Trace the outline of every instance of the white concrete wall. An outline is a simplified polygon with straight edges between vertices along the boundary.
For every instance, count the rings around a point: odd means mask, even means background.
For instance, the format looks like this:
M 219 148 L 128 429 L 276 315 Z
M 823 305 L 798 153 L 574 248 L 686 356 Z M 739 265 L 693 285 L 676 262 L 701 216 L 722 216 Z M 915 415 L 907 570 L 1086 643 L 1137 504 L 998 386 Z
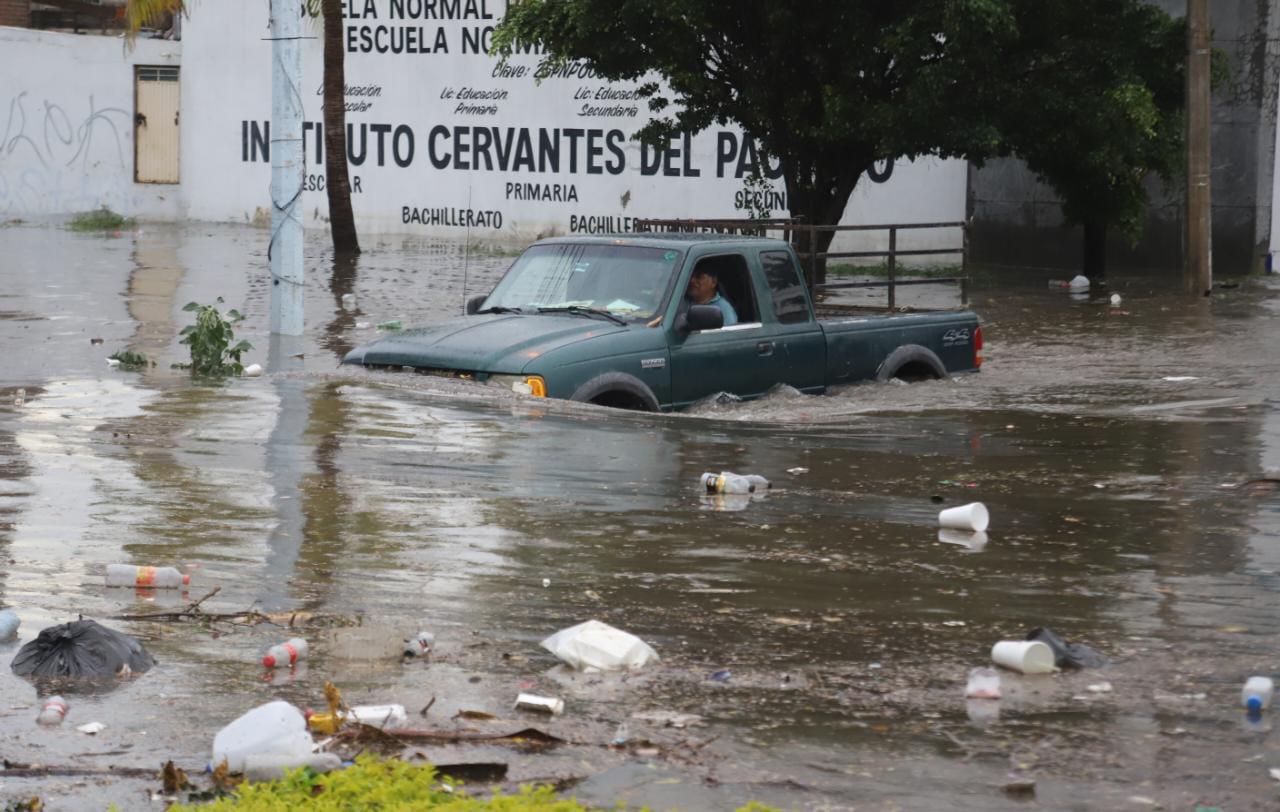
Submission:
M 179 211 L 179 185 L 134 184 L 134 64 L 177 65 L 181 62 L 181 43 L 140 39 L 132 52 L 126 53 L 120 38 L 55 33 L 0 27 L 0 160 L 0 218 L 34 217 L 87 211 L 106 206 L 121 214 L 149 219 L 173 219 Z
M 674 157 L 654 174 L 642 172 L 641 148 L 629 137 L 643 125 L 647 108 L 643 102 L 595 98 L 635 87 L 587 77 L 535 79 L 536 55 L 511 60 L 512 75 L 499 75 L 496 59 L 467 46 L 467 38 L 492 28 L 505 5 L 501 0 L 476 0 L 458 4 L 478 11 L 475 19 L 393 19 L 392 0 L 348 0 L 347 35 L 355 40 L 357 53 L 347 52 L 348 123 L 354 130 L 354 150 L 365 158 L 351 166 L 358 229 L 364 234 L 401 233 L 516 242 L 569 231 L 626 230 L 634 217 L 724 218 L 745 216 L 734 198 L 744 187 L 736 173 L 743 138 L 735 127 L 716 127 L 693 138 L 691 154 Z M 187 215 L 196 219 L 244 222 L 269 216 L 270 162 L 252 143 L 270 117 L 270 50 L 267 5 L 259 0 L 224 0 L 196 4 L 184 29 L 183 98 L 183 174 Z M 899 161 L 886 183 L 863 180 L 846 210 L 845 223 L 913 222 L 964 219 L 966 169 L 963 161 Z M 304 204 L 309 226 L 323 227 L 328 203 L 321 186 L 324 170 L 314 130 L 307 133 L 307 189 Z M 308 121 L 321 122 L 321 28 L 311 23 L 302 86 Z M 375 46 L 390 37 L 415 39 L 415 53 L 359 53 L 366 30 Z M 476 139 L 512 140 L 505 170 L 495 146 L 477 161 Z M 914 236 L 911 246 L 959 245 L 958 232 Z M 539 146 L 543 138 L 560 146 L 559 167 L 540 162 Z M 583 130 L 572 159 L 573 137 L 567 130 Z M 718 149 L 732 146 L 734 155 L 722 161 Z M 423 7 L 421 0 L 405 0 L 403 7 Z M 841 241 L 853 251 L 859 241 L 849 237 Z M 462 100 L 468 92 L 494 97 Z M 383 132 L 380 158 L 375 127 Z M 774 216 L 785 216 L 785 208 L 777 204 Z

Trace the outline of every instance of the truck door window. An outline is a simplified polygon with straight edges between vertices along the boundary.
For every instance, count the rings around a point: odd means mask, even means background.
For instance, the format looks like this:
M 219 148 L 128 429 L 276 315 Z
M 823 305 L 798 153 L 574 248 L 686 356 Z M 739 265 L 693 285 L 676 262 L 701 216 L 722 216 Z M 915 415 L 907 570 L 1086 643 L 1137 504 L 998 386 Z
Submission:
M 779 322 L 785 324 L 802 323 L 812 321 L 812 313 L 805 295 L 804 284 L 799 275 L 789 253 L 782 251 L 769 251 L 760 253 L 760 258 L 766 279 L 772 295 L 774 311 Z
M 739 324 L 758 323 L 760 319 L 759 310 L 756 304 L 749 270 L 745 257 L 739 254 L 727 254 L 703 258 L 697 262 L 694 273 L 704 268 L 712 272 L 717 278 L 719 294 L 731 304 L 738 317 Z

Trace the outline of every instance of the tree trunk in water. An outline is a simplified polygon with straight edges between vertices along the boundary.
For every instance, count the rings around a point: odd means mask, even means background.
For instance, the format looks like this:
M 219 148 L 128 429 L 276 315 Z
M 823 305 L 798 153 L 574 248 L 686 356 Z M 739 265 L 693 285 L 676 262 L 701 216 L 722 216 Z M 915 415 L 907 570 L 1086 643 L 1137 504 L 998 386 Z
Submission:
M 336 256 L 353 256 L 360 253 L 351 200 L 351 187 L 349 177 L 345 114 L 345 69 L 342 37 L 344 29 L 341 0 L 321 0 L 324 32 L 323 69 L 323 104 L 326 189 L 328 199 L 331 235 Z
M 831 163 L 842 168 L 830 173 L 824 171 L 823 162 L 797 170 L 786 166 L 784 174 L 790 214 L 804 225 L 825 226 L 838 225 L 843 216 L 846 204 L 858 180 L 871 164 L 871 160 L 861 161 L 847 159 Z M 792 243 L 800 258 L 805 277 L 810 286 L 826 283 L 827 260 L 823 257 L 815 258 L 809 255 L 828 252 L 836 232 L 798 229 L 793 232 Z
M 1083 274 L 1091 280 L 1100 280 L 1106 277 L 1106 239 L 1107 229 L 1105 223 L 1098 221 L 1086 221 L 1083 227 Z

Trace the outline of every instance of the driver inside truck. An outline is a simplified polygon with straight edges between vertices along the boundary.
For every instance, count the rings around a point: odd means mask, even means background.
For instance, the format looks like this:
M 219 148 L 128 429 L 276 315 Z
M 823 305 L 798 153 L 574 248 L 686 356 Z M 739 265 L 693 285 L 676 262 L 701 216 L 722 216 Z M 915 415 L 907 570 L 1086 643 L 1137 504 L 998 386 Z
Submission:
M 738 323 L 738 316 L 732 304 L 719 293 L 717 274 L 709 268 L 701 265 L 696 267 L 691 277 L 686 294 L 688 301 L 692 304 L 716 306 L 724 314 L 723 326 L 730 326 Z

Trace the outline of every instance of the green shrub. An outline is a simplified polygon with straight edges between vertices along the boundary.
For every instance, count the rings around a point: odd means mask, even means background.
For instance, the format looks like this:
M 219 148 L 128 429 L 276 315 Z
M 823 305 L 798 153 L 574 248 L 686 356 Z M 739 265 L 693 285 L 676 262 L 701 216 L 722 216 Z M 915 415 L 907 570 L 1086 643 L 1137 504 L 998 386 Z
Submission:
M 84 232 L 91 231 L 112 231 L 132 226 L 135 221 L 131 218 L 126 218 L 104 206 L 97 210 L 76 215 L 68 225 L 71 230 Z
M 233 345 L 234 337 L 233 325 L 243 320 L 244 316 L 234 309 L 229 309 L 225 316 L 213 305 L 201 305 L 196 302 L 190 302 L 182 310 L 196 313 L 196 323 L 183 328 L 181 343 L 190 347 L 191 361 L 190 365 L 177 365 L 190 368 L 193 374 L 208 376 L 238 375 L 243 372 L 241 357 L 244 352 L 252 348 L 247 341 L 242 340 Z M 220 296 L 215 304 L 222 304 L 224 300 Z
M 350 810 L 368 810 L 372 812 L 408 812 L 412 810 L 444 810 L 462 812 L 539 810 L 543 812 L 586 812 L 587 808 L 575 801 L 558 798 L 550 787 L 524 787 L 516 794 L 494 793 L 486 797 L 473 797 L 461 791 L 455 783 L 442 778 L 431 765 L 419 766 L 396 760 L 381 760 L 361 755 L 353 766 L 324 775 L 318 775 L 306 768 L 293 771 L 280 781 L 242 784 L 230 795 L 207 805 L 173 806 L 170 811 L 185 810 L 192 812 L 235 810 L 239 812 L 291 812 L 300 808 L 317 812 L 346 812 Z
M 149 359 L 146 355 L 128 350 L 123 350 L 114 353 L 108 357 L 113 360 L 120 361 L 120 369 L 141 369 L 154 366 L 154 362 Z

